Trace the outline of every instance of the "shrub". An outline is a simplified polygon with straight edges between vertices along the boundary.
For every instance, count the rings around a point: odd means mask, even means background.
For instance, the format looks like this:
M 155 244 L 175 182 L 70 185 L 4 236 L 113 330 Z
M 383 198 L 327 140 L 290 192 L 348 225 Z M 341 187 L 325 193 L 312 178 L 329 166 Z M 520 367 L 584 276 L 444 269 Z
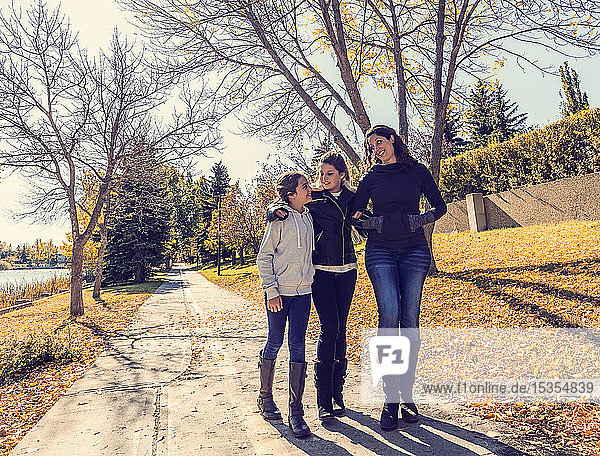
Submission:
M 13 269 L 13 267 L 11 263 L 7 261 L 3 260 L 0 260 L 0 270 L 8 270 Z
M 6 342 L 4 346 L 0 349 L 0 385 L 11 381 L 25 374 L 34 368 L 49 362 L 70 362 L 81 357 L 80 352 L 71 348 L 63 343 L 60 339 L 56 339 L 46 333 L 40 333 L 42 334 L 30 335 L 24 340 L 11 340 Z
M 534 184 L 600 171 L 600 108 L 583 111 L 542 128 L 516 136 L 511 140 L 466 152 L 457 156 L 444 159 L 441 164 L 440 179 L 440 189 L 446 201 L 463 200 L 468 193 L 478 192 L 486 194 L 495 193 L 527 185 Z

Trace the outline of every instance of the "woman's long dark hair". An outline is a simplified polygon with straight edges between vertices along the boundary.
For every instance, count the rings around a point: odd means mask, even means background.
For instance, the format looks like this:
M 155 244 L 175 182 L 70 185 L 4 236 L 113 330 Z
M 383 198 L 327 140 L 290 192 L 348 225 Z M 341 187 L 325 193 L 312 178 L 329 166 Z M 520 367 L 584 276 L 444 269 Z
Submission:
M 375 125 L 368 130 L 365 134 L 364 146 L 365 148 L 365 157 L 368 164 L 371 165 L 382 163 L 376 156 L 375 158 L 368 140 L 369 136 L 376 135 L 384 137 L 390 140 L 394 136 L 393 147 L 397 163 L 402 163 L 408 168 L 409 168 L 418 162 L 410 154 L 407 146 L 400 136 L 396 132 L 393 128 L 385 125 Z

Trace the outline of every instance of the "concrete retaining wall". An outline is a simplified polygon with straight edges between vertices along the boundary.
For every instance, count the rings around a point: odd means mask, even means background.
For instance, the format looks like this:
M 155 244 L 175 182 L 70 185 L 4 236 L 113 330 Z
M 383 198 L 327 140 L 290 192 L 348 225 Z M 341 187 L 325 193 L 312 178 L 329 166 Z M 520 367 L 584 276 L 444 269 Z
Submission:
M 600 220 L 600 173 L 589 174 L 511 190 L 483 197 L 485 216 L 485 225 L 488 230 L 493 229 L 535 225 L 546 223 L 558 223 L 571 220 Z M 436 222 L 434 233 L 441 233 L 470 231 L 480 231 L 476 227 L 470 226 L 466 200 L 448 204 L 448 213 Z

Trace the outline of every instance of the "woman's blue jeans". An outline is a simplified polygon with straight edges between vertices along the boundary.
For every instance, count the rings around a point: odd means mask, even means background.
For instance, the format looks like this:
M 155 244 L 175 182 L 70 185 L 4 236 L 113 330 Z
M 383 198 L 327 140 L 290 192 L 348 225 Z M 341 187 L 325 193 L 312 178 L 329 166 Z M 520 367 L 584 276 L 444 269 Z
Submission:
M 407 373 L 401 376 L 384 376 L 383 379 L 386 402 L 391 403 L 401 402 L 412 402 L 412 387 L 414 383 L 418 354 L 420 346 L 419 319 L 422 290 L 431 262 L 431 254 L 428 246 L 420 246 L 400 249 L 385 247 L 377 245 L 367 245 L 366 249 L 365 260 L 367 272 L 372 283 L 378 308 L 379 321 L 378 326 L 378 334 L 390 336 L 402 334 L 410 340 L 410 350 L 409 367 Z
M 296 296 L 281 296 L 283 307 L 279 312 L 273 312 L 267 309 L 268 327 L 268 334 L 267 341 L 262 354 L 263 358 L 269 360 L 275 360 L 280 349 L 283 343 L 286 325 L 289 319 L 288 343 L 290 358 L 290 362 L 305 362 L 305 337 L 310 313 L 311 299 L 311 294 Z

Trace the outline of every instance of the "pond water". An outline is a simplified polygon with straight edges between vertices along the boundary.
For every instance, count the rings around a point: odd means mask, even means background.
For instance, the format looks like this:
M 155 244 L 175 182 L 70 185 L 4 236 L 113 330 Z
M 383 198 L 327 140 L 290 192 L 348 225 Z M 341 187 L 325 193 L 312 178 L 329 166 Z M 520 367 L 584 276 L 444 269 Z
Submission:
M 0 271 L 0 286 L 6 285 L 11 283 L 15 284 L 43 282 L 51 279 L 55 276 L 62 277 L 69 277 L 70 269 L 52 268 L 50 269 L 16 269 L 5 271 Z

